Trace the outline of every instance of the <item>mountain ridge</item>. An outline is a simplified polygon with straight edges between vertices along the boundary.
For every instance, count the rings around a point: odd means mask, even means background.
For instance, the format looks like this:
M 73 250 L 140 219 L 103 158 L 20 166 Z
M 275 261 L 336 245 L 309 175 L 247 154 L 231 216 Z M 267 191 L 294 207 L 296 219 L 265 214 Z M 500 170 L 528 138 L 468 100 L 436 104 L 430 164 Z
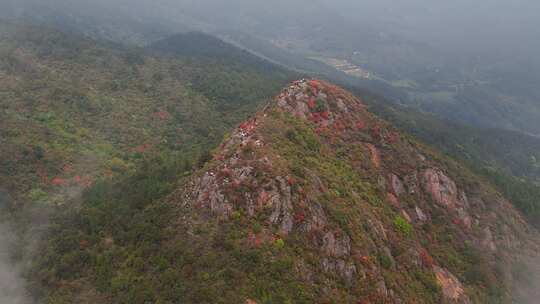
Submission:
M 401 134 L 389 124 L 370 114 L 362 101 L 342 89 L 321 80 L 300 80 L 292 83 L 267 106 L 237 127 L 214 152 L 211 160 L 168 195 L 137 208 L 132 217 L 115 219 L 123 225 L 109 224 L 109 209 L 124 208 L 98 188 L 90 190 L 76 222 L 61 220 L 57 228 L 63 235 L 52 236 L 40 269 L 52 269 L 37 276 L 47 286 L 49 301 L 77 299 L 79 303 L 116 302 L 261 303 L 281 302 L 308 303 L 504 303 L 520 297 L 525 282 L 538 279 L 529 276 L 524 256 L 535 256 L 539 248 L 538 234 L 504 198 L 461 166 Z M 77 267 L 66 273 L 63 269 L 65 259 L 70 259 Z
M 181 190 L 177 202 L 201 217 L 196 220 L 184 218 L 183 228 L 196 227 L 216 216 L 222 221 L 237 221 L 248 224 L 254 219 L 261 222 L 257 233 L 247 224 L 248 231 L 244 245 L 256 247 L 273 246 L 298 242 L 320 255 L 319 266 L 311 264 L 302 269 L 316 277 L 328 275 L 337 281 L 344 280 L 346 288 L 338 302 L 351 302 L 351 294 L 364 295 L 354 300 L 363 303 L 397 303 L 410 300 L 408 296 L 419 293 L 426 297 L 421 301 L 447 303 L 470 303 L 496 300 L 497 294 L 480 301 L 483 292 L 471 293 L 468 286 L 449 270 L 448 257 L 437 252 L 437 246 L 460 247 L 460 241 L 467 245 L 460 250 L 486 250 L 483 254 L 476 257 L 476 262 L 484 266 L 485 284 L 495 284 L 504 289 L 508 282 L 498 281 L 488 266 L 495 257 L 512 261 L 512 251 L 521 246 L 538 248 L 538 235 L 513 208 L 510 203 L 485 186 L 475 182 L 459 185 L 434 156 L 419 154 L 415 143 L 401 137 L 398 132 L 387 124 L 371 116 L 362 102 L 350 94 L 328 83 L 317 80 L 302 80 L 292 84 L 261 112 L 242 124 L 219 148 L 211 165 L 185 189 Z M 293 152 L 275 147 L 284 144 L 283 137 L 315 154 L 320 153 L 331 159 L 337 157 L 335 149 L 348 149 L 342 145 L 356 145 L 358 139 L 365 145 L 355 152 L 363 154 L 364 160 L 343 152 L 341 160 L 353 161 L 349 179 L 331 181 L 330 172 L 318 171 L 331 164 L 313 164 L 307 167 L 301 158 L 291 156 Z M 401 288 L 386 280 L 373 279 L 378 271 L 365 265 L 375 254 L 381 267 L 396 271 L 399 263 L 404 263 L 400 275 L 414 265 L 419 265 L 424 274 L 408 279 L 422 282 L 429 291 L 407 293 L 408 286 Z M 367 240 L 355 235 L 362 225 L 361 221 L 366 221 L 374 243 L 388 250 L 374 254 L 365 248 Z M 448 232 L 460 240 L 445 242 L 440 235 L 432 235 L 430 229 L 439 230 L 442 221 L 453 227 Z M 365 278 L 372 277 L 371 285 L 376 287 L 374 291 L 355 290 L 355 281 L 359 273 Z M 502 220 L 510 225 L 498 237 L 494 236 L 498 221 Z M 411 246 L 403 256 L 395 256 L 402 241 Z M 274 119 L 297 126 L 298 120 L 307 122 L 292 132 L 290 126 L 277 124 Z M 424 235 L 431 243 L 410 243 L 409 237 L 415 238 Z M 351 209 L 356 205 L 372 212 L 358 214 Z M 300 148 L 298 152 L 308 159 L 317 157 Z M 530 237 L 534 242 L 523 246 L 518 239 L 526 240 Z M 381 213 L 377 204 L 383 204 L 389 214 Z M 299 133 L 300 129 L 311 126 L 313 132 Z M 331 202 L 319 203 L 323 199 L 316 196 L 329 197 Z M 486 209 L 491 211 L 494 218 L 484 215 Z M 511 231 L 521 231 L 514 240 Z M 410 264 L 405 260 L 414 259 L 415 254 L 418 260 Z M 295 262 L 301 263 L 302 257 L 294 256 Z M 483 190 L 471 190 L 472 184 Z M 358 132 L 364 132 L 363 137 L 357 138 Z M 424 225 L 436 226 L 426 230 Z M 442 293 L 438 299 L 436 289 Z M 500 294 L 501 299 L 510 294 Z M 404 158 L 397 160 L 394 154 Z M 402 162 L 398 166 L 390 162 Z M 505 242 L 496 239 L 503 236 Z M 321 278 L 313 278 L 311 284 Z

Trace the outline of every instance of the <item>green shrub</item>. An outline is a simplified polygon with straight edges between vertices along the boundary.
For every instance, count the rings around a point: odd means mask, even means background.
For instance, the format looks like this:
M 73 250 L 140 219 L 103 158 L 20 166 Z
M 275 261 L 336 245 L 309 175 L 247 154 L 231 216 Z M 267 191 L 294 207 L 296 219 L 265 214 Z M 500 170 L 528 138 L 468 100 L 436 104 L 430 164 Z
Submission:
M 394 226 L 397 231 L 407 236 L 409 236 L 413 233 L 413 229 L 412 225 L 405 220 L 402 216 L 396 216 L 396 217 L 394 220 Z
M 379 254 L 378 258 L 379 262 L 383 268 L 388 269 L 390 269 L 393 265 L 392 259 L 387 255 L 385 254 Z

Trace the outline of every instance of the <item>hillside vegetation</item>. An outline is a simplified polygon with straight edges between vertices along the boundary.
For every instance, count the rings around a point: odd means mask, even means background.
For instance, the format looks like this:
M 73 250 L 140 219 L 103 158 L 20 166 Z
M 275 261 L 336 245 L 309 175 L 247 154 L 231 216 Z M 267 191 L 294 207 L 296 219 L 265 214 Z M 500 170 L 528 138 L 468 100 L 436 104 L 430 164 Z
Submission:
M 216 60 L 196 58 L 187 54 L 165 57 L 154 56 L 143 50 L 131 49 L 84 39 L 52 30 L 2 23 L 0 27 L 0 152 L 0 184 L 23 200 L 61 203 L 64 199 L 102 178 L 133 169 L 136 163 L 149 155 L 194 160 L 220 141 L 227 130 L 251 113 L 266 99 L 275 94 L 290 76 L 266 63 L 265 73 L 239 57 Z M 223 45 L 211 40 L 205 47 L 219 49 Z M 189 45 L 189 38 L 182 42 Z
M 45 232 L 39 253 L 26 274 L 33 297 L 47 303 L 387 303 L 416 301 L 422 303 L 504 303 L 518 297 L 532 280 L 523 256 L 538 250 L 536 233 L 501 195 L 464 167 L 426 147 L 369 113 L 368 109 L 462 162 L 498 186 L 534 222 L 538 220 L 537 187 L 538 176 L 536 140 L 525 136 L 457 126 L 403 109 L 392 110 L 363 90 L 357 92 L 363 101 L 332 85 L 318 81 L 298 81 L 279 93 L 288 80 L 297 75 L 203 33 L 179 34 L 141 49 L 90 40 L 48 29 L 0 23 L 0 195 L 6 190 L 13 199 L 0 217 L 14 219 L 23 246 Z M 30 220 L 40 225 L 34 232 Z M 21 246 L 13 255 L 24 255 Z
M 363 91 L 357 91 L 370 105 L 370 110 L 389 121 L 401 129 L 459 161 L 465 164 L 475 172 L 489 181 L 501 191 L 521 211 L 525 214 L 532 224 L 540 228 L 540 222 L 540 139 L 517 132 L 498 129 L 483 129 L 462 125 L 445 120 L 438 119 L 431 115 L 404 108 L 385 102 L 383 98 L 367 94 Z
M 213 153 L 213 158 L 192 176 L 179 180 L 169 173 L 170 166 L 153 162 L 131 177 L 98 183 L 83 194 L 80 207 L 65 210 L 57 215 L 32 277 L 40 292 L 37 296 L 51 303 L 353 303 L 507 303 L 531 282 L 523 257 L 538 251 L 538 237 L 508 202 L 463 167 L 425 148 L 368 112 L 362 102 L 343 90 L 321 81 L 300 81 L 289 86 L 263 110 L 239 125 Z

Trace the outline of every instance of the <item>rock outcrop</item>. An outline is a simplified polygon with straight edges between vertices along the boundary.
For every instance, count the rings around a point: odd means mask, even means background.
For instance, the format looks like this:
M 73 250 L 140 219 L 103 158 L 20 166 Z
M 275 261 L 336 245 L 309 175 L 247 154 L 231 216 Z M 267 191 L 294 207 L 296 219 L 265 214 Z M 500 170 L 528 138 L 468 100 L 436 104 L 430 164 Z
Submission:
M 402 136 L 387 123 L 371 115 L 365 105 L 351 94 L 323 81 L 303 80 L 292 83 L 266 108 L 238 127 L 220 147 L 202 172 L 171 199 L 196 215 L 184 216 L 181 225 L 190 231 L 197 229 L 192 226 L 237 222 L 238 235 L 245 235 L 244 250 L 269 250 L 269 256 L 286 255 L 292 263 L 290 273 L 309 294 L 317 294 L 313 302 L 369 303 L 471 303 L 494 296 L 486 293 L 485 285 L 504 287 L 510 283 L 495 273 L 504 267 L 495 267 L 496 263 L 510 265 L 517 257 L 511 246 L 529 246 L 538 238 L 516 212 L 497 194 L 477 181 L 467 180 L 471 175 L 459 175 L 465 169 L 450 161 L 442 162 L 411 140 Z M 463 268 L 472 268 L 484 278 L 479 281 L 472 281 L 463 275 Z M 476 190 L 467 192 L 467 182 L 476 183 Z M 249 293 L 244 298 L 255 299 L 257 295 Z M 504 222 L 507 228 L 497 229 Z M 273 252 L 278 247 L 281 253 Z

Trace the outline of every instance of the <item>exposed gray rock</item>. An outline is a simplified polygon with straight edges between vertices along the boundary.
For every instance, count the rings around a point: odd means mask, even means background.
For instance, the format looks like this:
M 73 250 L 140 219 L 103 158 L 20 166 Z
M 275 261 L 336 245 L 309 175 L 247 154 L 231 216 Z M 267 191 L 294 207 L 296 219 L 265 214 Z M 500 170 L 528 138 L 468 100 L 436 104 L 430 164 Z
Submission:
M 438 266 L 433 266 L 433 270 L 435 274 L 436 278 L 438 282 L 441 287 L 444 299 L 449 303 L 470 304 L 471 302 L 466 294 L 463 286 L 459 280 L 451 273 L 449 271 Z
M 493 238 L 493 235 L 490 228 L 489 227 L 485 227 L 483 230 L 483 237 L 481 243 L 482 246 L 492 251 L 495 251 L 497 248 Z
M 321 266 L 324 271 L 328 273 L 334 273 L 338 275 L 343 279 L 350 284 L 354 281 L 357 271 L 356 266 L 351 262 L 347 262 L 343 259 L 323 258 L 321 261 Z
M 407 192 L 410 194 L 414 194 L 418 192 L 418 179 L 417 174 L 415 171 L 414 173 L 407 175 L 404 179 L 404 183 L 407 189 Z
M 427 219 L 428 219 L 426 215 L 422 210 L 420 207 L 416 206 L 415 208 L 416 216 L 418 220 L 418 221 L 423 222 L 427 221 Z
M 323 237 L 323 251 L 328 255 L 334 257 L 345 257 L 350 255 L 351 245 L 350 239 L 348 235 L 344 234 L 340 236 L 336 236 L 333 232 L 327 232 Z
M 285 179 L 281 177 L 277 177 L 276 180 L 280 188 L 278 188 L 274 185 L 274 189 L 270 193 L 270 199 L 269 201 L 273 209 L 273 211 L 270 217 L 270 221 L 274 224 L 281 224 L 280 228 L 283 233 L 288 234 L 292 230 L 294 222 L 293 211 L 291 188 L 290 187 Z
M 199 182 L 195 184 L 198 185 L 193 191 L 193 195 L 196 199 L 196 203 L 201 206 L 209 208 L 212 212 L 216 214 L 221 216 L 228 217 L 232 212 L 233 206 L 226 201 L 225 197 L 222 193 L 217 181 L 215 173 L 211 172 L 206 172 L 199 180 Z
M 439 169 L 433 169 L 431 168 L 424 171 L 424 187 L 427 192 L 430 193 L 434 201 L 439 204 L 447 208 L 454 209 L 457 207 L 464 205 L 458 196 L 458 190 L 456 185 L 454 181 L 447 176 Z
M 399 197 L 400 195 L 404 193 L 405 189 L 403 183 L 400 178 L 396 175 L 394 174 L 390 174 L 390 183 L 392 190 L 395 195 Z
M 380 295 L 384 297 L 388 297 L 388 290 L 386 286 L 386 284 L 384 280 L 382 280 L 377 283 L 377 290 Z
M 370 230 L 377 238 L 382 240 L 387 241 L 388 239 L 385 228 L 384 227 L 378 220 L 373 220 L 369 219 L 367 222 L 367 224 Z

